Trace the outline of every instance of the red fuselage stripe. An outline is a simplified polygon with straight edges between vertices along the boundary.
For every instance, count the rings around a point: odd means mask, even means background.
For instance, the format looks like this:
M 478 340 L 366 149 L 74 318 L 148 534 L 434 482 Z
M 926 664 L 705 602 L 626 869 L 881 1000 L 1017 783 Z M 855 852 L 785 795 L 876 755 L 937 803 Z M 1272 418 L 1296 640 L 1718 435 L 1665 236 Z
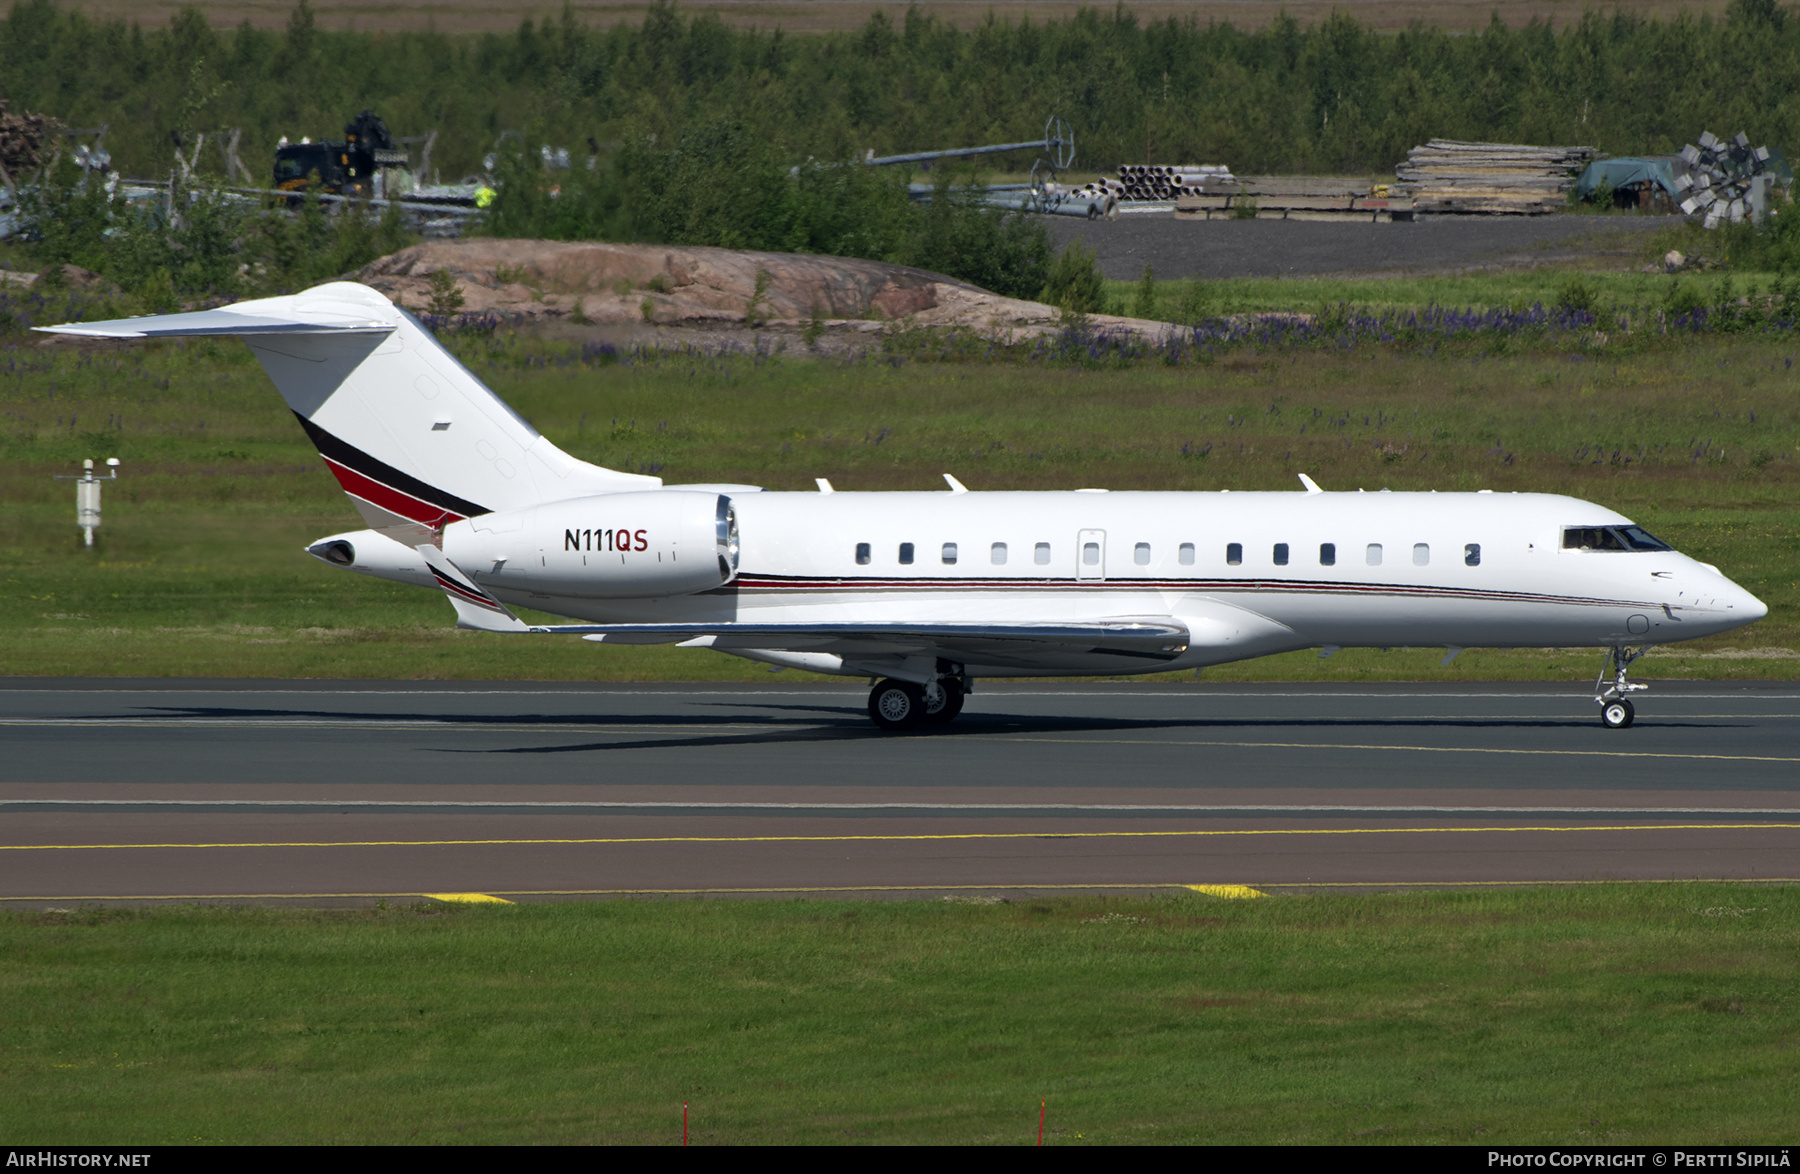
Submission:
M 391 513 L 425 525 L 438 526 L 461 520 L 463 516 L 419 499 L 374 480 L 329 457 L 324 457 L 329 468 L 345 491 Z

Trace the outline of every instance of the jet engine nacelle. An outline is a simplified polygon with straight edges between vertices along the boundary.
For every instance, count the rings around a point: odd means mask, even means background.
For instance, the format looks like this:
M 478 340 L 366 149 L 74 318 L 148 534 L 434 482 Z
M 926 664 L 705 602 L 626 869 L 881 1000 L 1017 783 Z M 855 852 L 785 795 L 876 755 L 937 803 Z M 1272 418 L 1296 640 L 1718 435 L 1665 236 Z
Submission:
M 728 496 L 709 492 L 657 490 L 591 496 L 477 516 L 444 527 L 443 553 L 466 574 L 485 586 L 567 598 L 649 598 L 682 595 L 716 588 L 733 580 L 737 572 L 738 540 L 735 511 Z

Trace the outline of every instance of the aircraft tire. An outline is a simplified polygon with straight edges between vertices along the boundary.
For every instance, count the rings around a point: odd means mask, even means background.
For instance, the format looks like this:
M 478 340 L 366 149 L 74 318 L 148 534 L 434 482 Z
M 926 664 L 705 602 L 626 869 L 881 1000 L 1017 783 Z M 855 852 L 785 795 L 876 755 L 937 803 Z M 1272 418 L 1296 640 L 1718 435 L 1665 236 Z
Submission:
M 945 680 L 939 682 L 944 698 L 943 704 L 933 710 L 927 703 L 924 713 L 924 721 L 930 724 L 946 724 L 954 720 L 962 711 L 965 699 L 965 695 L 959 684 L 953 680 Z
M 925 720 L 925 702 L 922 688 L 914 684 L 892 679 L 882 679 L 871 691 L 868 704 L 869 716 L 880 729 L 891 732 L 912 728 Z
M 1629 700 L 1620 699 L 1604 703 L 1601 712 L 1603 725 L 1611 729 L 1625 729 L 1633 724 L 1635 713 L 1634 707 Z

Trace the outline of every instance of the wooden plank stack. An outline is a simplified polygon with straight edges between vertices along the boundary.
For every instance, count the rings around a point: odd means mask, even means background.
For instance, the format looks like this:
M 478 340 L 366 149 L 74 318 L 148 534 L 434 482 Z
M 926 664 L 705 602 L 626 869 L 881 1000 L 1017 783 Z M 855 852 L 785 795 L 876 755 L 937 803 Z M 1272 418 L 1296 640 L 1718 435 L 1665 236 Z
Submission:
M 1409 151 L 1407 160 L 1396 168 L 1395 194 L 1413 198 L 1420 213 L 1545 214 L 1565 207 L 1568 192 L 1588 163 L 1601 154 L 1596 148 L 1523 145 L 1434 139 Z
M 1252 205 L 1257 219 L 1381 222 L 1412 219 L 1412 199 L 1392 193 L 1392 185 L 1376 184 L 1359 177 L 1323 176 L 1241 176 L 1230 190 L 1210 189 L 1180 196 L 1174 204 L 1177 217 L 1183 219 L 1232 219 L 1249 216 Z

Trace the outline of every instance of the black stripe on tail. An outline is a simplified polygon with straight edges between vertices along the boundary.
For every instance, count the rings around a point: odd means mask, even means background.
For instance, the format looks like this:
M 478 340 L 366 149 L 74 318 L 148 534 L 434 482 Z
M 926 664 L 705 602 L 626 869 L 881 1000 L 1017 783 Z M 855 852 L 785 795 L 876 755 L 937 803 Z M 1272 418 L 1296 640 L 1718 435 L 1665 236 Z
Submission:
M 315 446 L 322 455 L 370 479 L 463 517 L 473 517 L 492 512 L 489 508 L 456 496 L 395 469 L 319 427 L 296 411 L 295 416 Z

